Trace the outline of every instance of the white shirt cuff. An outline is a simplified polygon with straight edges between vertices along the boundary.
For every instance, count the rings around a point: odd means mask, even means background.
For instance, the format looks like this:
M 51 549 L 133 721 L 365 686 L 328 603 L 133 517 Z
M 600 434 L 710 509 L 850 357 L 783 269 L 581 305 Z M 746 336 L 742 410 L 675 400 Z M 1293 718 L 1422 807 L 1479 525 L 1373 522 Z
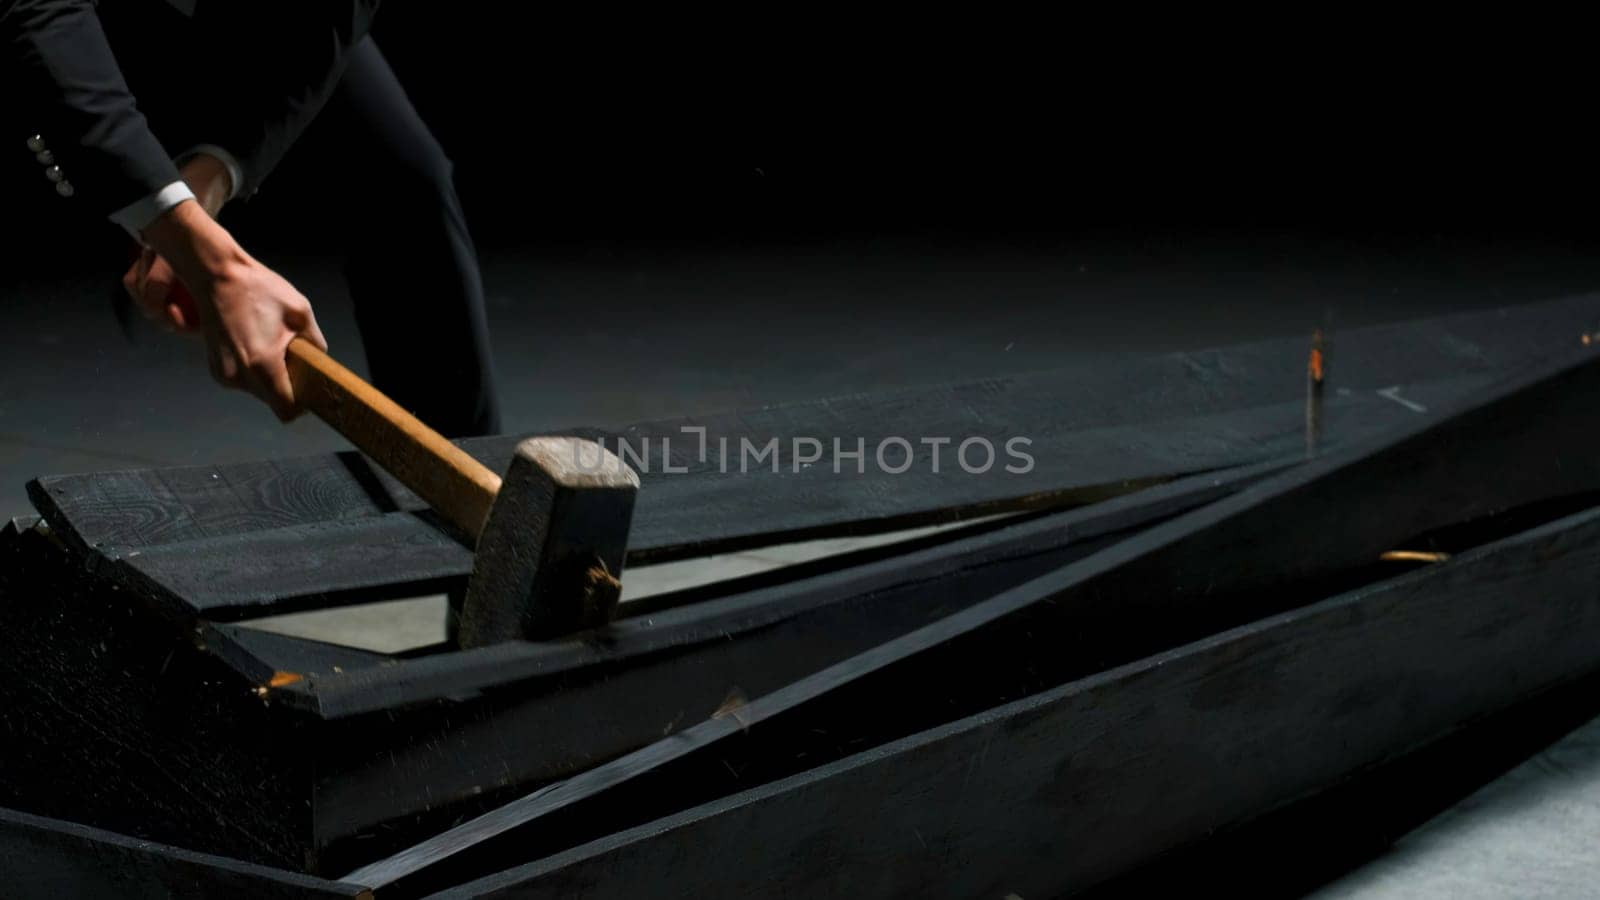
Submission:
M 218 159 L 224 166 L 230 177 L 230 193 L 226 199 L 230 201 L 237 197 L 242 187 L 243 177 L 242 167 L 234 156 L 224 148 L 216 145 L 203 143 L 190 148 L 176 158 L 175 163 L 180 167 L 191 158 L 202 153 Z
M 180 180 L 171 183 L 157 191 L 111 214 L 110 220 L 123 228 L 137 241 L 142 243 L 141 232 L 162 214 L 186 200 L 196 199 L 194 194 L 184 182 Z

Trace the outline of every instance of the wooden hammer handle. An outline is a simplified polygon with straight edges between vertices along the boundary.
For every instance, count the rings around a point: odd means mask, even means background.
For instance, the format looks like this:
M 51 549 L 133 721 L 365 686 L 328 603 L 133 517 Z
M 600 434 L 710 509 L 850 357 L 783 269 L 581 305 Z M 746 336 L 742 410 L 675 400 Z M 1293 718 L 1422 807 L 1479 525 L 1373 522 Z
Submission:
M 501 484 L 500 477 L 305 339 L 296 337 L 287 347 L 286 357 L 296 401 L 326 422 L 474 540 L 478 539 Z

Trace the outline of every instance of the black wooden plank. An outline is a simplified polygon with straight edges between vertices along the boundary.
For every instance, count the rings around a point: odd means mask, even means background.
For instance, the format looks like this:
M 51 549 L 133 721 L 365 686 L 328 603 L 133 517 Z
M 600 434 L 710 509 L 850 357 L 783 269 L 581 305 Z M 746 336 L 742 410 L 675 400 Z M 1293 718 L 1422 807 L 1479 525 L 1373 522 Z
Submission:
M 1008 473 L 999 466 L 981 475 L 952 470 L 944 450 L 941 472 L 934 473 L 930 449 L 915 452 L 911 469 L 903 474 L 836 472 L 826 464 L 794 472 L 658 477 L 642 486 L 629 557 L 636 562 L 656 561 L 822 537 L 873 533 L 966 519 L 993 513 L 1054 507 L 1097 500 L 1160 479 L 1281 458 L 1303 447 L 1304 400 L 1196 411 L 1193 396 L 1163 395 L 1156 405 L 1129 405 L 1149 417 L 1130 421 L 1109 415 L 1103 423 L 1070 428 L 1060 421 L 1064 410 L 1076 404 L 1081 382 L 1067 395 L 1061 383 L 1009 384 L 1007 394 L 991 397 L 988 390 L 947 391 L 920 398 L 911 409 L 877 408 L 865 402 L 848 414 L 810 424 L 799 419 L 783 431 L 758 431 L 776 427 L 767 422 L 741 421 L 758 443 L 773 434 L 863 435 L 868 448 L 900 431 L 909 433 L 984 437 L 998 447 L 1019 434 L 1030 437 L 1033 469 L 1025 474 Z M 1346 445 L 1417 414 L 1367 394 L 1336 397 L 1326 414 L 1338 424 L 1328 445 Z M 1445 397 L 1463 396 L 1487 383 L 1487 376 L 1453 376 L 1418 388 Z M 940 419 L 940 403 L 952 403 L 965 417 L 957 424 Z M 1243 384 L 1231 399 L 1244 401 Z
M 130 549 L 304 523 L 377 515 L 417 504 L 416 499 L 376 474 L 368 461 L 354 452 L 214 466 L 181 467 L 48 477 L 29 483 L 29 496 L 45 516 L 61 523 L 61 534 L 82 548 L 93 548 L 115 558 Z
M 1094 885 L 1161 853 L 1335 784 L 1346 776 L 1550 686 L 1597 670 L 1600 640 L 1600 513 L 1589 511 L 1424 570 L 1246 626 L 945 725 L 872 750 L 432 895 L 439 900 L 473 898 L 696 896 L 785 897 L 1055 897 Z M 397 884 L 380 898 L 409 896 L 414 885 Z
M 69 822 L 0 808 L 0 894 L 16 900 L 91 898 L 130 898 L 211 900 L 217 897 L 248 897 L 263 900 L 312 900 L 316 898 L 372 898 L 366 888 L 150 842 Z
M 228 624 L 212 624 L 207 629 L 208 640 L 220 643 L 225 642 L 231 646 L 227 652 L 235 648 L 263 664 L 268 677 L 276 673 L 290 673 L 304 676 L 323 675 L 327 676 L 373 668 L 394 663 L 395 656 L 299 637 Z
M 291 808 L 297 803 L 304 804 L 305 793 L 298 793 L 294 784 L 277 786 L 272 790 L 266 790 L 258 786 L 253 789 L 266 792 L 267 802 L 258 802 L 264 798 L 248 795 L 256 781 L 254 777 L 230 779 L 238 781 L 238 785 L 229 784 L 225 790 L 238 791 L 241 795 L 231 798 L 238 802 L 256 802 L 251 816 L 260 820 L 256 827 L 260 833 L 271 834 L 275 842 L 282 836 L 281 844 L 275 843 L 270 852 L 277 853 L 305 854 L 308 850 L 305 845 L 295 843 L 300 837 L 300 832 L 287 833 L 297 827 L 296 815 L 309 812 L 303 808 L 296 812 Z M 995 662 L 1006 663 L 1011 661 L 1011 650 L 1016 647 L 1027 647 L 1027 635 L 1031 633 L 1064 634 L 1065 638 L 1057 649 L 1070 661 L 1073 656 L 1073 641 L 1081 641 L 1081 636 L 1073 634 L 1069 620 L 1063 630 L 1063 622 L 1046 619 L 1029 623 L 1030 628 L 1008 634 L 1001 633 L 1007 640 L 996 640 L 995 645 L 985 650 L 981 644 L 974 648 L 977 652 L 971 654 L 970 659 L 975 660 L 989 659 L 994 671 L 990 672 L 980 671 L 974 681 L 984 685 L 983 690 L 991 691 L 996 689 L 995 681 L 1007 673 L 1017 671 L 1006 665 L 995 666 Z M 271 771 L 270 765 L 276 763 L 292 763 L 301 769 L 313 767 L 320 762 L 308 755 L 292 756 L 288 751 L 317 747 L 312 743 L 306 742 L 293 747 L 293 741 L 285 739 L 280 732 L 270 727 L 272 723 L 264 718 L 251 723 L 251 729 L 263 726 L 259 731 L 247 731 L 246 735 L 259 736 L 262 732 L 267 735 L 263 742 L 272 742 L 275 749 L 269 752 L 251 747 L 244 748 L 260 756 L 239 760 L 243 767 L 254 773 L 264 770 Z M 1519 421 L 1514 417 L 1508 417 L 1503 434 L 1497 434 L 1495 439 L 1518 447 L 1517 441 L 1526 440 L 1543 448 L 1552 446 L 1556 451 L 1548 453 L 1548 458 L 1564 463 L 1566 448 L 1580 443 L 1570 440 L 1571 435 L 1562 432 L 1560 427 L 1553 427 L 1542 421 L 1529 422 Z M 106 692 L 106 696 L 99 698 L 106 706 L 96 714 L 107 716 L 106 720 L 137 718 L 142 720 L 126 730 L 131 735 L 151 719 L 150 710 L 159 708 L 152 703 L 138 708 L 143 712 L 135 712 L 127 698 L 113 692 Z M 930 696 L 916 697 L 917 702 L 908 704 L 906 716 L 927 714 L 940 716 L 936 721 L 943 721 L 951 710 L 963 708 L 962 704 L 974 703 L 973 697 L 964 695 L 958 690 L 943 695 L 936 693 L 931 696 L 939 698 L 940 707 L 936 710 L 929 709 Z M 203 754 L 187 751 L 181 746 L 173 746 L 172 772 L 192 771 L 200 774 L 207 766 L 214 774 L 218 768 L 213 757 L 208 761 L 208 755 L 215 752 L 218 746 L 214 735 L 205 746 L 207 751 Z M 544 738 L 546 734 L 560 734 L 573 729 L 572 722 L 579 719 L 575 716 L 570 719 L 553 723 L 549 731 L 538 733 L 525 733 L 508 743 L 501 745 L 500 759 L 514 758 L 517 748 L 525 748 Z M 1340 488 L 1320 498 L 1324 501 L 1334 501 L 1327 505 L 1336 508 L 1331 512 L 1325 509 L 1318 513 L 1327 521 L 1339 521 L 1341 517 L 1337 507 L 1364 500 L 1363 492 L 1358 481 L 1354 487 L 1348 482 Z M 1037 681 L 1048 681 L 1063 676 L 1063 667 L 1060 661 L 1023 656 L 1022 668 L 1037 670 L 1029 674 Z M 971 663 L 964 654 L 932 660 L 937 663 L 935 674 L 960 672 Z M 836 717 L 848 728 L 857 729 L 857 734 L 865 737 L 852 737 L 847 740 L 885 740 L 884 735 L 865 728 L 859 719 L 852 720 L 847 716 Z M 816 721 L 833 722 L 840 710 L 832 708 L 823 709 L 821 705 L 813 706 L 808 703 L 797 708 L 806 716 L 819 712 Z M 40 662 L 36 651 L 34 656 L 24 659 L 20 657 L 15 661 L 18 675 L 24 675 L 36 682 L 40 681 L 36 674 L 28 674 L 30 669 Z M 360 746 L 362 740 L 372 740 L 374 732 L 369 731 L 364 733 L 352 732 L 344 736 L 344 740 L 332 742 L 342 747 Z M 1105 642 L 1106 646 L 1092 648 L 1100 652 L 1129 653 L 1136 651 L 1124 638 L 1121 644 L 1116 640 Z M 1406 485 L 1404 489 L 1391 496 L 1385 495 L 1384 504 L 1404 504 L 1408 499 L 1407 491 L 1415 490 L 1422 491 L 1426 486 Z M 1522 494 L 1526 494 L 1525 485 L 1519 488 L 1516 480 L 1526 473 L 1516 472 L 1516 477 L 1507 481 L 1508 496 L 1517 496 L 1520 503 Z M 859 707 L 861 696 L 841 689 L 836 696 L 846 697 L 845 712 L 854 707 Z M 771 726 L 762 721 L 757 721 L 751 735 L 756 739 L 763 741 Z M 1142 622 L 1142 617 L 1148 617 L 1152 611 L 1134 604 L 1127 618 Z M 183 727 L 161 735 L 167 740 L 176 741 L 191 737 Z M 439 724 L 446 732 L 458 722 L 457 717 L 447 714 L 441 716 Z M 1577 465 L 1562 467 L 1574 477 L 1583 477 L 1585 461 L 1579 461 Z M 353 803 L 340 811 L 351 816 L 350 821 L 356 821 L 361 810 L 355 809 Z M 103 665 L 113 665 L 113 670 L 121 657 L 113 657 L 109 663 L 104 663 L 96 676 L 104 679 L 107 675 Z M 1208 552 L 1201 555 L 1209 561 L 1228 558 L 1226 554 Z M 165 667 L 161 655 L 157 654 L 150 662 L 153 671 L 156 666 Z M 282 802 L 284 809 L 292 809 L 286 814 L 272 810 L 270 806 Z M 714 784 L 712 782 L 690 779 L 682 782 L 686 785 Z M 896 729 L 909 723 L 902 716 L 893 724 Z M 1234 612 L 1233 608 L 1227 606 L 1219 618 L 1226 622 L 1225 616 Z M 738 712 L 741 718 L 746 717 L 748 708 L 760 709 L 760 705 L 754 705 Z M 210 797 L 199 803 L 189 800 L 184 802 L 203 808 Z M 95 654 L 86 652 L 78 655 L 85 657 L 81 662 L 94 664 L 87 658 Z M 892 731 L 886 738 L 898 737 L 907 731 Z M 259 713 L 263 707 L 251 697 L 250 701 Z M 495 735 L 492 728 L 484 733 L 485 741 Z M 372 713 L 370 718 L 381 723 L 381 713 Z M 365 746 L 386 745 L 386 741 L 378 740 Z M 926 681 L 930 685 L 940 685 L 938 677 Z M 1485 459 L 1480 457 L 1475 459 L 1480 468 L 1484 467 Z M 1502 455 L 1495 458 L 1497 466 L 1504 466 Z M 239 747 L 231 746 L 225 748 L 231 753 L 239 751 Z M 882 683 L 871 686 L 872 692 L 884 687 Z M 893 698 L 897 692 L 887 690 L 884 695 Z M 60 684 L 49 682 L 52 689 L 60 690 Z M 1005 654 L 998 650 L 1002 643 L 1007 644 Z M 321 777 L 326 769 L 316 768 L 317 776 Z M 1031 689 L 1032 682 L 1022 685 L 1019 689 Z M 983 700 L 985 704 L 993 702 L 993 698 L 985 696 Z M 707 757 L 697 756 L 694 762 L 706 761 Z M 240 770 L 231 765 L 227 771 L 231 773 Z M 829 699 L 826 690 L 820 697 L 824 701 Z M 785 740 L 792 736 L 785 730 L 782 734 Z M 121 761 L 108 761 L 112 765 L 125 764 Z M 879 710 L 885 707 L 880 698 L 878 705 Z M 231 839 L 238 839 L 239 835 L 225 835 Z M 237 704 L 238 699 L 231 699 L 225 702 Z M 415 722 L 411 724 L 396 728 L 415 727 Z M 1367 514 L 1377 515 L 1382 514 L 1379 510 Z M 930 661 L 930 656 L 923 656 L 922 661 Z M 133 698 L 137 702 L 144 703 L 145 699 Z M 116 623 L 99 623 L 111 627 Z M 397 805 L 394 809 L 404 809 L 404 805 Z M 302 737 L 310 737 L 312 732 L 307 732 Z M 1247 563 L 1254 564 L 1255 560 L 1246 559 Z M 1091 663 L 1098 664 L 1098 660 L 1091 659 Z M 234 709 L 234 713 L 241 713 L 241 709 Z M 151 796 L 158 802 L 161 797 Z M 916 672 L 918 678 L 925 673 Z M 396 783 L 390 780 L 385 786 Z M 422 733 L 423 729 L 418 727 L 417 732 Z M 1280 514 L 1279 528 L 1283 518 Z M 928 691 L 922 690 L 923 695 L 927 695 Z M 1214 545 L 1209 551 L 1217 550 Z M 1548 452 L 1541 448 L 1541 454 Z M 1229 546 L 1225 541 L 1221 546 Z M 155 783 L 153 775 L 150 783 Z M 1291 547 L 1295 551 L 1302 549 Z M 80 681 L 87 678 L 87 673 Z M 116 677 L 112 675 L 113 684 Z M 80 682 L 69 682 L 76 685 Z M 338 760 L 342 763 L 349 760 Z M 325 833 L 318 838 L 326 837 Z M 625 816 L 617 821 L 623 821 Z
M 320 522 L 132 550 L 100 571 L 159 603 L 166 614 L 184 621 L 199 615 L 215 620 L 229 620 L 446 591 L 471 572 L 473 550 L 444 536 L 429 513 L 398 513 L 374 518 Z
M 757 532 L 791 533 L 863 520 L 904 523 L 907 514 L 1014 497 L 1064 487 L 1057 476 L 1088 456 L 1073 453 L 1073 433 L 1215 414 L 1248 407 L 1295 404 L 1302 398 L 1305 341 L 1288 339 L 1235 347 L 871 397 L 851 397 L 722 416 L 646 423 L 612 433 L 637 447 L 643 437 L 656 439 L 635 526 L 635 546 L 644 551 L 691 553 Z M 46 477 L 29 485 L 35 503 L 67 537 L 114 557 L 132 547 L 419 508 L 416 499 L 349 453 L 248 466 Z M 1364 396 L 1387 387 L 1461 374 L 1488 374 L 1522 365 L 1570 343 L 1600 319 L 1600 298 L 1584 296 L 1522 308 L 1356 330 L 1340 336 L 1333 350 L 1330 398 L 1345 390 Z M 882 477 L 831 479 L 816 492 L 817 471 L 718 475 L 714 452 L 705 462 L 695 458 L 684 426 L 761 443 L 770 437 L 864 438 L 870 446 L 883 436 L 924 437 L 1032 437 L 1038 469 L 1026 478 L 938 480 L 931 501 L 918 501 L 910 479 L 897 480 L 891 492 Z M 493 438 L 462 442 L 464 447 L 494 468 L 503 467 L 514 439 Z M 1178 472 L 1266 459 L 1280 448 L 1262 447 L 1260 455 L 1178 465 Z M 673 461 L 690 470 L 678 476 L 661 473 L 662 437 L 673 439 Z M 1203 431 L 1166 452 L 1202 452 L 1216 435 Z M 1116 469 L 1076 483 L 1108 483 L 1140 474 Z M 551 429 L 594 435 L 593 429 Z M 1260 438 L 1284 438 L 1278 429 Z M 833 494 L 843 482 L 855 489 Z
M 413 660 L 333 678 L 315 677 L 272 693 L 274 703 L 296 696 L 316 702 L 332 726 L 321 742 L 316 817 L 318 840 L 330 845 L 428 809 L 460 811 L 463 804 L 486 808 L 481 799 L 568 776 L 705 719 L 732 697 L 757 696 L 1131 534 L 1139 528 L 1238 489 L 1252 476 L 1241 473 L 1229 479 L 1199 478 L 1105 506 L 1058 515 L 976 540 L 915 553 L 890 565 L 868 565 L 772 590 L 648 614 L 610 632 L 604 640 L 551 646 L 507 645 L 474 653 Z M 344 853 L 370 853 L 371 839 L 361 838 Z M 329 866 L 337 866 L 340 849 L 319 850 Z
M 1023 478 L 996 471 L 989 476 L 924 472 L 890 477 L 874 488 L 824 469 L 771 477 L 657 478 L 642 489 L 631 535 L 631 564 L 679 554 L 954 521 L 990 513 L 1090 502 L 1191 472 L 1280 458 L 1303 448 L 1303 406 L 1293 403 L 1141 425 L 1092 429 L 1059 436 L 1058 453 L 1037 455 L 1038 470 Z M 376 517 L 361 517 L 129 550 L 105 571 L 165 603 L 173 615 L 233 619 L 445 590 L 471 572 L 470 549 L 445 535 L 429 515 L 402 512 Z M 1418 418 L 1416 411 L 1369 394 L 1329 399 L 1324 414 L 1327 447 L 1358 441 Z M 1411 395 L 1437 405 L 1478 393 L 1488 384 L 1483 377 L 1460 377 L 1412 385 Z
M 734 688 L 760 693 L 939 614 L 945 603 L 964 603 L 984 593 L 958 590 L 980 578 L 1014 583 L 1050 561 L 1045 555 L 1089 550 L 1096 535 L 1176 512 L 1237 486 L 1220 476 L 1156 489 L 1139 500 L 1144 510 L 1115 519 L 1105 507 L 1077 511 L 1079 524 L 952 573 L 937 586 L 950 596 L 944 601 L 912 583 L 884 596 L 873 587 L 896 587 L 888 577 L 843 596 L 815 581 L 809 593 L 781 597 L 834 606 L 835 618 L 796 622 L 805 609 L 678 607 L 649 613 L 658 626 L 608 643 L 570 644 L 566 653 L 494 667 L 480 654 L 455 675 L 434 660 L 377 661 L 394 679 L 350 669 L 334 674 L 338 649 L 208 622 L 197 636 L 132 613 L 129 594 L 72 565 L 71 557 L 30 532 L 26 548 L 0 565 L 0 606 L 6 612 L 0 663 L 10 689 L 0 693 L 0 797 L 39 813 L 80 815 L 101 826 L 260 861 L 324 866 L 390 840 L 411 840 L 486 808 L 504 784 L 523 789 L 649 742 L 678 720 L 695 721 L 715 710 Z M 303 693 L 315 704 L 329 686 L 335 720 L 296 715 L 288 700 Z M 279 670 L 306 676 L 261 698 L 255 694 Z M 234 671 L 225 674 L 194 653 L 194 639 Z M 427 671 L 415 679 L 400 670 L 414 663 Z
M 637 634 L 620 631 L 603 642 L 506 646 L 532 653 L 493 660 L 484 652 L 405 661 L 366 657 L 392 676 L 346 666 L 340 649 L 209 622 L 198 632 L 176 632 L 146 617 L 132 617 L 128 594 L 72 566 L 67 555 L 30 533 L 31 552 L 0 568 L 8 692 L 0 692 L 0 729 L 7 730 L 0 787 L 35 811 L 83 815 L 100 824 L 188 845 L 282 864 L 285 857 L 320 866 L 371 860 L 385 840 L 412 840 L 487 808 L 508 787 L 520 789 L 583 769 L 708 715 L 735 690 L 761 693 L 1102 543 L 1111 535 L 1234 490 L 1257 472 L 1213 475 L 1064 515 L 1053 533 L 970 535 L 960 564 L 929 551 L 920 565 L 894 567 L 875 559 L 877 579 L 810 579 L 807 590 L 774 591 L 745 604 L 701 604 L 651 610 Z M 314 709 L 325 691 L 333 717 L 274 716 L 302 695 Z M 196 663 L 192 638 L 234 670 L 230 679 Z M 265 704 L 254 693 L 279 671 L 306 677 L 269 693 Z M 60 787 L 62 772 L 95 774 Z M 229 825 L 212 829 L 221 809 Z
M 736 716 L 707 722 L 504 807 L 363 873 L 375 885 L 514 835 L 523 840 L 529 831 L 576 836 L 634 821 L 647 809 L 682 809 L 745 779 L 764 781 L 793 773 L 798 759 L 838 758 L 841 746 L 876 744 L 1298 605 L 1314 601 L 1397 543 L 1447 525 L 1540 501 L 1600 490 L 1600 458 L 1588 451 L 1593 399 L 1600 394 L 1600 356 L 1583 350 L 1486 393 L 1478 401 L 1363 448 L 1317 460 L 1178 518 L 750 702 Z
M 328 719 L 349 718 L 543 678 L 564 677 L 587 668 L 623 666 L 666 651 L 681 652 L 712 643 L 745 642 L 738 650 L 754 664 L 763 661 L 779 669 L 808 671 L 823 665 L 816 656 L 790 657 L 768 646 L 773 637 L 767 630 L 831 606 L 860 607 L 846 615 L 882 617 L 885 621 L 869 627 L 863 622 L 831 628 L 804 625 L 840 645 L 858 642 L 840 632 L 865 630 L 876 635 L 891 621 L 920 622 L 986 595 L 969 583 L 974 570 L 995 569 L 999 585 L 1026 580 L 1021 572 L 1053 569 L 1052 560 L 1083 556 L 1107 537 L 1119 537 L 1223 497 L 1293 464 L 1278 462 L 1194 476 L 1095 505 L 1051 514 L 859 565 L 837 567 L 811 577 L 619 619 L 602 634 L 558 642 L 516 642 L 468 651 L 409 659 L 332 678 L 312 678 L 274 694 L 281 701 L 299 701 Z M 684 678 L 666 672 L 649 676 L 669 684 L 681 684 Z M 1040 558 L 1024 567 L 1005 565 L 1032 557 Z

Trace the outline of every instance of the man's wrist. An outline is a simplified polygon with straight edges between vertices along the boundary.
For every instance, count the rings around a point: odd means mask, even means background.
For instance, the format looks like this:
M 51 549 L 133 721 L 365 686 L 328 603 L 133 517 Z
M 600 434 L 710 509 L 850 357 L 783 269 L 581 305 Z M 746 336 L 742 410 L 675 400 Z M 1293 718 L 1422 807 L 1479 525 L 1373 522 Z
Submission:
M 235 188 L 231 171 L 219 158 L 200 151 L 189 157 L 180 165 L 180 174 L 206 212 L 214 218 L 219 214 L 222 207 L 233 194 Z
M 190 148 L 175 158 L 175 163 L 181 168 L 193 158 L 203 155 L 221 164 L 226 173 L 227 182 L 225 194 L 222 198 L 223 202 L 232 201 L 244 188 L 244 174 L 243 169 L 237 158 L 226 149 L 216 144 L 202 143 Z
M 225 229 L 196 201 L 186 200 L 166 211 L 144 230 L 143 236 L 146 243 L 169 262 L 179 277 L 192 291 L 205 292 L 213 282 L 225 277 L 238 266 L 249 262 L 250 258 Z

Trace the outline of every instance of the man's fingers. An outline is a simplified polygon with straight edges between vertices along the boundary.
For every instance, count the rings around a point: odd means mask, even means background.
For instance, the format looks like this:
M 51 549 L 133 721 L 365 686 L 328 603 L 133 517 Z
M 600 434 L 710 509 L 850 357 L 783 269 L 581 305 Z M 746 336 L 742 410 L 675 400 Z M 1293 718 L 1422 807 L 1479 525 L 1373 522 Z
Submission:
M 201 330 L 203 325 L 196 302 L 193 297 L 181 282 L 176 282 L 168 297 L 164 312 L 167 323 L 178 332 L 197 333 Z
M 192 316 L 178 301 L 183 291 L 176 290 L 172 299 L 175 310 L 162 310 L 177 321 L 192 325 L 198 317 L 214 355 L 213 372 L 224 385 L 244 388 L 268 405 L 279 418 L 286 421 L 300 414 L 285 358 L 286 346 L 300 333 L 321 348 L 327 344 L 314 318 L 309 301 L 280 276 L 252 260 L 245 260 L 208 284 L 209 291 L 199 299 L 201 316 Z
M 173 318 L 169 308 L 173 303 L 174 287 L 177 283 L 176 275 L 168 262 L 149 248 L 145 248 L 123 276 L 123 286 L 147 318 L 181 330 L 185 327 Z M 184 316 L 185 321 L 195 317 Z
M 280 420 L 288 421 L 298 416 L 300 411 L 294 400 L 286 364 L 280 354 L 275 361 L 271 356 L 248 363 L 241 363 L 241 353 L 224 342 L 218 341 L 209 357 L 211 372 L 214 379 L 225 387 L 244 390 L 265 402 Z
M 129 297 L 147 318 L 154 318 L 152 310 L 145 305 L 143 297 L 143 289 L 144 275 L 148 267 L 145 255 L 141 255 L 132 262 L 122 278 L 122 284 Z
M 175 274 L 171 290 L 166 298 L 168 316 L 179 331 L 197 331 L 202 325 L 198 306 L 194 297 L 181 281 L 176 281 Z
M 147 248 L 141 255 L 136 265 L 139 271 L 139 301 L 147 311 L 159 316 L 164 310 L 167 296 L 175 279 L 173 271 L 163 258 Z
M 300 334 L 324 352 L 328 351 L 328 345 L 313 315 L 309 320 L 306 326 Z
M 199 323 L 195 321 L 190 321 L 183 309 L 178 303 L 169 303 L 166 308 L 166 321 L 174 329 L 181 332 L 195 332 L 199 330 Z
M 232 349 L 220 341 L 212 341 L 208 355 L 208 362 L 213 379 L 225 387 L 234 388 L 241 388 L 241 368 Z
M 152 319 L 160 319 L 166 325 L 182 330 L 182 319 L 174 320 L 169 308 L 177 305 L 167 300 L 173 293 L 173 283 L 178 282 L 178 277 L 164 259 L 158 257 L 144 276 L 141 306 Z
M 258 396 L 265 400 L 280 420 L 286 422 L 296 418 L 301 411 L 294 397 L 292 384 L 285 361 L 281 357 L 274 362 L 264 361 L 250 367 L 252 378 L 258 390 Z
M 314 311 L 307 302 L 302 308 L 295 308 L 285 313 L 285 322 L 297 335 L 305 338 L 325 352 L 329 348 L 316 320 Z
M 273 396 L 269 404 L 281 422 L 288 422 L 294 420 L 302 414 L 303 410 L 294 399 L 291 381 L 286 368 L 280 367 L 274 376 L 272 383 L 272 390 Z

